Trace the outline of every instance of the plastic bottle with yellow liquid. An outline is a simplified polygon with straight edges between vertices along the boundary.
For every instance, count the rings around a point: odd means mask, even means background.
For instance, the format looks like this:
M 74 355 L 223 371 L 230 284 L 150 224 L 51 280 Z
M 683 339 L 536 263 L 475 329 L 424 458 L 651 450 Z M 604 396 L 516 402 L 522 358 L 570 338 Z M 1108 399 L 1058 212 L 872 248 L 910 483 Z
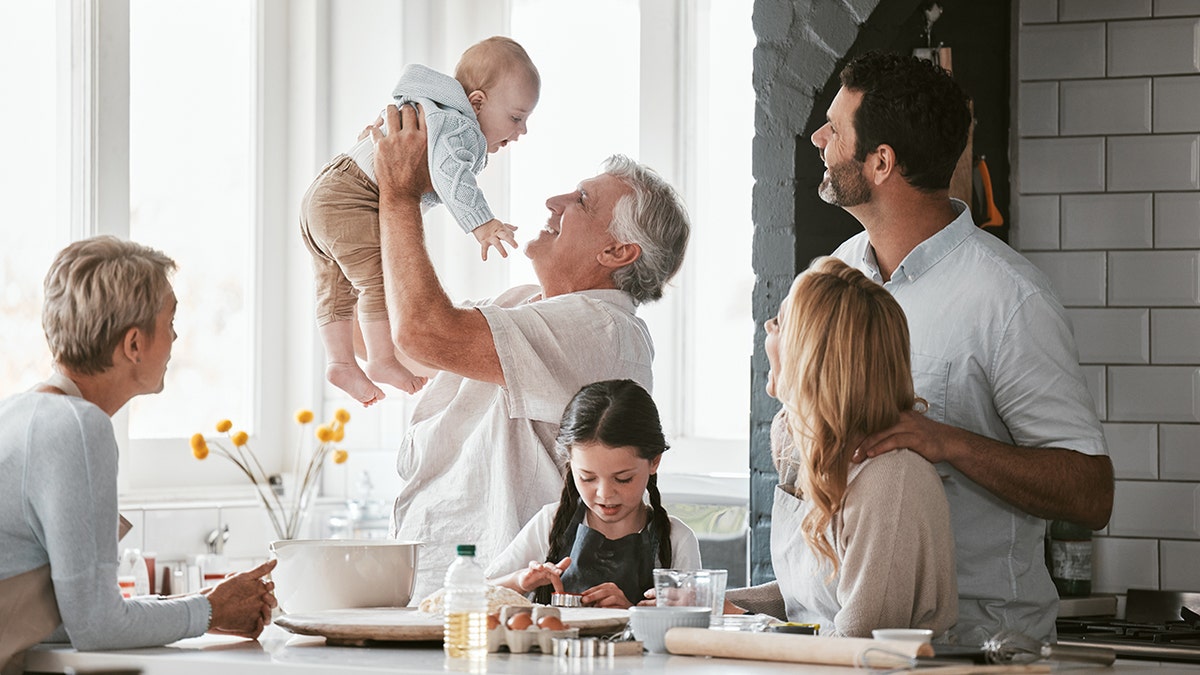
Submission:
M 447 656 L 456 659 L 485 660 L 487 655 L 487 584 L 483 569 L 475 560 L 475 545 L 457 545 L 457 559 L 449 567 L 445 578 L 444 613 L 444 649 Z

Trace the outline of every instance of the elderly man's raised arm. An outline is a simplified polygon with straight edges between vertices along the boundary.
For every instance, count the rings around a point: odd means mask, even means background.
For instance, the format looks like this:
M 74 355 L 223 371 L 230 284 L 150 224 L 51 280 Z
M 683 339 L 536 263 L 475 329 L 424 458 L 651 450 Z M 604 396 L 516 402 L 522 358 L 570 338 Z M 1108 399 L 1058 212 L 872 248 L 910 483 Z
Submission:
M 426 149 L 428 140 L 421 116 L 412 106 L 404 105 L 402 111 L 389 104 L 386 114 L 389 133 L 385 137 L 378 128 L 371 130 L 376 142 L 375 171 L 380 191 L 379 212 L 384 284 L 393 337 L 397 347 L 411 358 L 430 367 L 453 372 L 468 378 L 504 385 L 504 377 L 490 329 L 483 315 L 477 310 L 456 307 L 441 286 L 426 248 L 420 204 L 421 195 L 431 189 Z

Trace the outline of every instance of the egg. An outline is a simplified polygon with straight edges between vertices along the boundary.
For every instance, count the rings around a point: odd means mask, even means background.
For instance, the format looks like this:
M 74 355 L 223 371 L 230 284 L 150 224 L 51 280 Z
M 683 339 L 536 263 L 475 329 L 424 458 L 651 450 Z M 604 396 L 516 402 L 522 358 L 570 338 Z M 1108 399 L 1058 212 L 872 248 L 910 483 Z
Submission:
M 496 629 L 500 625 L 499 616 L 498 614 L 488 614 L 487 617 L 487 627 L 488 631 Z
M 507 627 L 512 630 L 525 630 L 532 624 L 531 613 L 523 612 L 514 615 L 507 620 Z
M 542 629 L 556 631 L 564 630 L 566 626 L 559 618 L 551 615 L 547 615 L 538 619 L 537 626 Z

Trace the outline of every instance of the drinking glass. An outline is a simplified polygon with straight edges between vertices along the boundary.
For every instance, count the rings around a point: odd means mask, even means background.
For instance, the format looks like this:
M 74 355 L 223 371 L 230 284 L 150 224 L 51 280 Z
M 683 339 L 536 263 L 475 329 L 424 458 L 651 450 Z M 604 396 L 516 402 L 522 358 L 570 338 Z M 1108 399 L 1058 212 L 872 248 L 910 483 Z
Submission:
M 711 621 L 720 622 L 723 614 L 725 594 L 728 574 L 727 570 L 698 569 L 694 570 L 660 568 L 653 571 L 657 606 L 691 606 L 711 608 Z

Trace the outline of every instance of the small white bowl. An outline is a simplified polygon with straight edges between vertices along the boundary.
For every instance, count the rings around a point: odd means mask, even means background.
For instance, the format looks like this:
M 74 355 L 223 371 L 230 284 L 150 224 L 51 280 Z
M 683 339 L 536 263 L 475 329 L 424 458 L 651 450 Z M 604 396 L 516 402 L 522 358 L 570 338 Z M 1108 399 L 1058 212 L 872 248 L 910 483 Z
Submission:
M 934 631 L 926 629 L 896 628 L 894 629 L 876 629 L 872 631 L 873 637 L 878 640 L 887 640 L 922 643 L 930 643 Z
M 674 627 L 689 627 L 708 628 L 710 623 L 711 607 L 677 606 L 634 606 L 629 609 L 629 624 L 636 639 L 642 641 L 649 652 L 666 653 L 665 637 L 668 630 Z

